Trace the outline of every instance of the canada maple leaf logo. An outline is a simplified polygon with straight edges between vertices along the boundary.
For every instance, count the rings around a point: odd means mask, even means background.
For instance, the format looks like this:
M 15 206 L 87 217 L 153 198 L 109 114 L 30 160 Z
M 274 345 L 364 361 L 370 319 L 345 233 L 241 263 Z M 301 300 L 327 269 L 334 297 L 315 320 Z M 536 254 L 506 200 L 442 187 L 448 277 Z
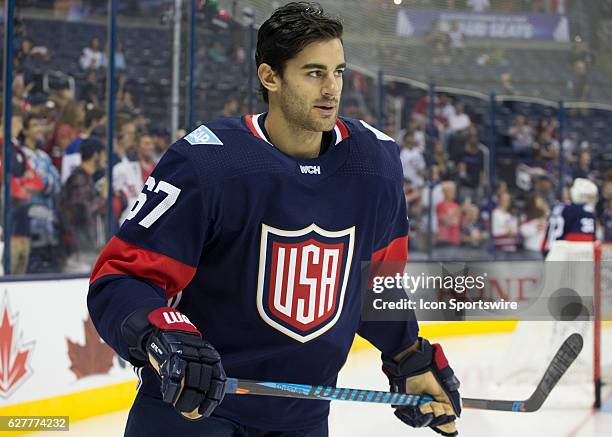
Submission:
M 30 367 L 30 359 L 34 346 L 34 342 L 23 343 L 22 338 L 22 334 L 18 332 L 17 327 L 18 315 L 10 312 L 8 297 L 8 293 L 5 293 L 2 312 L 2 318 L 0 324 L 0 397 L 7 398 L 28 378 L 34 373 Z
M 85 334 L 85 341 L 83 345 L 74 342 L 67 338 L 68 350 L 68 354 L 72 364 L 70 370 L 76 375 L 77 379 L 96 374 L 107 374 L 113 366 L 114 351 L 101 340 L 89 316 L 83 323 Z

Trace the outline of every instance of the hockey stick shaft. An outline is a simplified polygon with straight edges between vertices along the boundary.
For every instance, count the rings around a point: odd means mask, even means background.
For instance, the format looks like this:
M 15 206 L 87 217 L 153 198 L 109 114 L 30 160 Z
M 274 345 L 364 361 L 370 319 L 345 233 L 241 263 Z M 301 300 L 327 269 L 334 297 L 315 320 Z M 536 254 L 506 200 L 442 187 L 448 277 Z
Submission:
M 297 384 L 277 382 L 266 382 L 231 378 L 227 378 L 226 385 L 226 394 L 243 394 L 274 396 L 307 399 L 330 400 L 343 400 L 347 401 L 414 406 L 434 400 L 429 396 L 415 395 L 371 390 Z
M 265 382 L 231 378 L 227 378 L 226 387 L 226 394 L 276 396 L 305 399 L 332 400 L 338 400 L 409 406 L 417 406 L 433 400 L 430 396 L 369 390 L 275 382 Z M 539 409 L 561 377 L 574 361 L 582 349 L 583 341 L 581 336 L 575 333 L 569 336 L 561 346 L 552 360 L 533 394 L 526 400 L 506 400 L 467 398 L 462 398 L 463 408 L 517 412 L 531 412 Z

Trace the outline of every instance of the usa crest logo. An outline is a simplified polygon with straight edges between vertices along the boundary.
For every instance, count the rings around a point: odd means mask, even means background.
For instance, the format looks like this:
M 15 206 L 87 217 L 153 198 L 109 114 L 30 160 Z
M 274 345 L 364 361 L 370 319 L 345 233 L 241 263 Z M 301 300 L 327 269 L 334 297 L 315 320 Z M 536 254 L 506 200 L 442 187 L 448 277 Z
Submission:
M 257 307 L 260 315 L 267 324 L 290 337 L 303 343 L 318 337 L 333 327 L 341 315 L 349 276 L 354 246 L 354 227 L 339 231 L 327 231 L 314 224 L 300 230 L 283 230 L 262 224 L 257 300 Z

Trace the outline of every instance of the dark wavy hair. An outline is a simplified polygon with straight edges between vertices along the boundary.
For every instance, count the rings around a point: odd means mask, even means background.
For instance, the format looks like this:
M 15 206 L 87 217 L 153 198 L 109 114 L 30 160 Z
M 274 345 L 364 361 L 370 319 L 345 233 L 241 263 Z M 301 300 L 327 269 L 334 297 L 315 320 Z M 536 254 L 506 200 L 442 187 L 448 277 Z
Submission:
M 338 39 L 342 40 L 343 26 L 340 20 L 326 15 L 319 3 L 301 1 L 289 3 L 277 9 L 260 27 L 258 33 L 256 53 L 256 66 L 259 67 L 263 63 L 270 65 L 273 70 L 282 76 L 286 62 L 296 56 L 304 47 L 313 42 L 325 40 Z M 268 90 L 260 83 L 260 88 L 264 101 L 268 102 Z

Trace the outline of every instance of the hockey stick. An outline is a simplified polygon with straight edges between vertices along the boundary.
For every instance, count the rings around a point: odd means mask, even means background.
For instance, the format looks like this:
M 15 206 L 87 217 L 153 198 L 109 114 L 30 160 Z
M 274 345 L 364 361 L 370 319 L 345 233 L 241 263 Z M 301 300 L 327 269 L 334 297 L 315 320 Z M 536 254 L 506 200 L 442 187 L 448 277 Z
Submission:
M 432 397 L 425 395 L 408 394 L 369 390 L 273 382 L 264 382 L 231 378 L 227 378 L 226 387 L 226 394 L 278 396 L 294 398 L 326 400 L 340 400 L 410 406 L 416 406 L 432 401 Z M 462 398 L 463 407 L 475 409 L 520 412 L 533 412 L 539 409 L 560 379 L 577 357 L 583 346 L 583 340 L 580 334 L 574 333 L 567 338 L 556 353 L 532 395 L 527 400 L 506 400 Z

